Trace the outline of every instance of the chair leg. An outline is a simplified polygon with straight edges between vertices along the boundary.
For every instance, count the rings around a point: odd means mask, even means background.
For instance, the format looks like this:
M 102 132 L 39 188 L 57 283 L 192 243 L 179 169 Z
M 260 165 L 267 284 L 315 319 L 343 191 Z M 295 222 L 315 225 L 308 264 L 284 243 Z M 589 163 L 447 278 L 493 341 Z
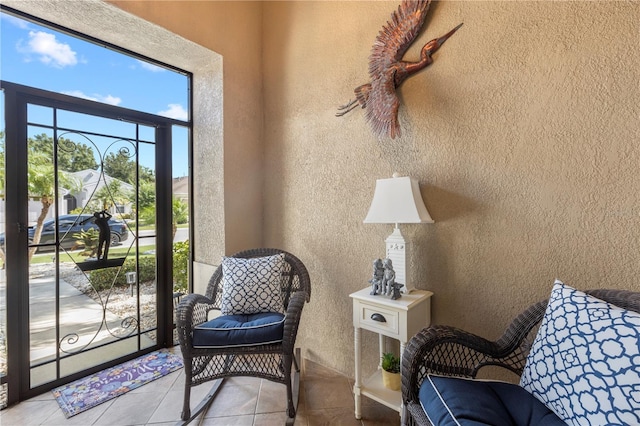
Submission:
M 292 426 L 294 423 L 298 408 L 300 383 L 300 368 L 297 360 L 300 359 L 300 349 L 296 348 L 291 363 L 287 362 L 288 365 L 287 372 L 289 378 L 286 383 L 287 389 L 287 393 L 288 405 L 286 426 Z M 293 376 L 291 373 L 291 369 L 292 363 L 294 367 Z
M 183 411 L 181 421 L 177 422 L 175 426 L 183 426 L 187 425 L 201 414 L 207 410 L 215 398 L 216 395 L 224 381 L 224 379 L 216 379 L 213 383 L 211 390 L 207 394 L 194 409 L 192 414 L 189 414 L 190 411 L 189 406 L 189 400 L 185 400 L 186 407 Z M 185 418 L 185 409 L 188 417 Z
M 181 419 L 184 421 L 189 419 L 191 415 L 190 412 L 190 405 L 191 383 L 191 369 L 187 367 L 185 362 L 185 383 L 183 405 L 183 409 L 181 415 Z

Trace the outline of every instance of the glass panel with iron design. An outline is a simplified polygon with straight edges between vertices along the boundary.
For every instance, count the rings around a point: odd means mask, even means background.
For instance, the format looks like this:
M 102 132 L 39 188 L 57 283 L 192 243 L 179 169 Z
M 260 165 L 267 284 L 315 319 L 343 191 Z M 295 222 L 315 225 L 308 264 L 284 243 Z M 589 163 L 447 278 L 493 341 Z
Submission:
M 189 292 L 190 261 L 191 257 L 190 244 L 190 225 L 189 220 L 190 216 L 189 169 L 189 128 L 175 125 L 172 128 L 172 166 L 174 174 L 172 189 L 172 215 L 174 228 L 173 245 L 173 302 L 174 309 L 183 295 Z M 173 339 L 174 343 L 178 344 L 177 332 L 174 328 Z M 174 326 L 175 328 L 175 309 L 174 310 Z
M 138 208 L 142 188 L 139 172 L 141 151 L 135 124 L 54 109 L 54 121 L 61 127 L 29 126 L 29 185 L 31 197 L 29 239 L 30 263 L 29 286 L 30 294 L 30 386 L 35 387 L 155 345 L 157 316 L 156 263 L 153 238 L 145 238 L 145 247 L 141 244 Z M 149 169 L 144 177 L 146 186 L 152 189 L 151 197 L 155 200 L 155 170 Z M 155 157 L 155 145 L 145 142 L 145 155 Z

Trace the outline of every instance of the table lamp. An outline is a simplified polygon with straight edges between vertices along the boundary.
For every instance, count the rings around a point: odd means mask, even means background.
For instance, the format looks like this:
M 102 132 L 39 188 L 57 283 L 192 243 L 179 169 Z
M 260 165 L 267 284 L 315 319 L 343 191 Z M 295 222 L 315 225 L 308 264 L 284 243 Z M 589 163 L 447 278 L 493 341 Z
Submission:
M 402 223 L 434 223 L 423 202 L 417 180 L 409 177 L 400 177 L 398 173 L 394 173 L 392 178 L 384 179 L 377 179 L 373 199 L 364 223 L 376 223 L 395 224 L 394 232 L 386 239 L 386 257 L 391 259 L 395 275 L 395 281 L 405 286 L 400 290 L 409 294 L 415 287 L 408 279 L 406 268 L 409 256 L 409 243 L 405 241 L 398 225 Z

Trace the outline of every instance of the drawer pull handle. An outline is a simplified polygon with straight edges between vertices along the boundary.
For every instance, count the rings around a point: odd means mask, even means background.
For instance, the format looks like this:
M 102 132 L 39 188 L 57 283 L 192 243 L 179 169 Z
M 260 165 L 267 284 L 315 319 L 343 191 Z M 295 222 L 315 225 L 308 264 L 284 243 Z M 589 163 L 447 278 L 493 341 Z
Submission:
M 382 322 L 386 322 L 386 318 L 381 314 L 377 313 L 375 313 L 371 315 L 371 319 L 375 321 Z

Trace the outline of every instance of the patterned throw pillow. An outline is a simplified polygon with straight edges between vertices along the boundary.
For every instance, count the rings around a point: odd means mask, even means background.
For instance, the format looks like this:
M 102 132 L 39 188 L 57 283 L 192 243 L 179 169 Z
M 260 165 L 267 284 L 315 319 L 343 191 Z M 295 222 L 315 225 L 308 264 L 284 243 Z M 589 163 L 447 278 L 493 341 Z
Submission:
M 520 384 L 553 411 L 569 425 L 623 425 L 640 424 L 640 314 L 620 308 L 567 286 L 556 279 L 544 317 L 526 363 Z
M 284 313 L 284 308 L 281 293 L 281 278 L 284 265 L 284 253 L 272 256 L 246 259 L 242 258 L 223 257 L 222 266 L 223 276 L 222 281 L 223 291 L 221 303 L 221 315 L 250 314 L 268 312 L 275 312 Z

